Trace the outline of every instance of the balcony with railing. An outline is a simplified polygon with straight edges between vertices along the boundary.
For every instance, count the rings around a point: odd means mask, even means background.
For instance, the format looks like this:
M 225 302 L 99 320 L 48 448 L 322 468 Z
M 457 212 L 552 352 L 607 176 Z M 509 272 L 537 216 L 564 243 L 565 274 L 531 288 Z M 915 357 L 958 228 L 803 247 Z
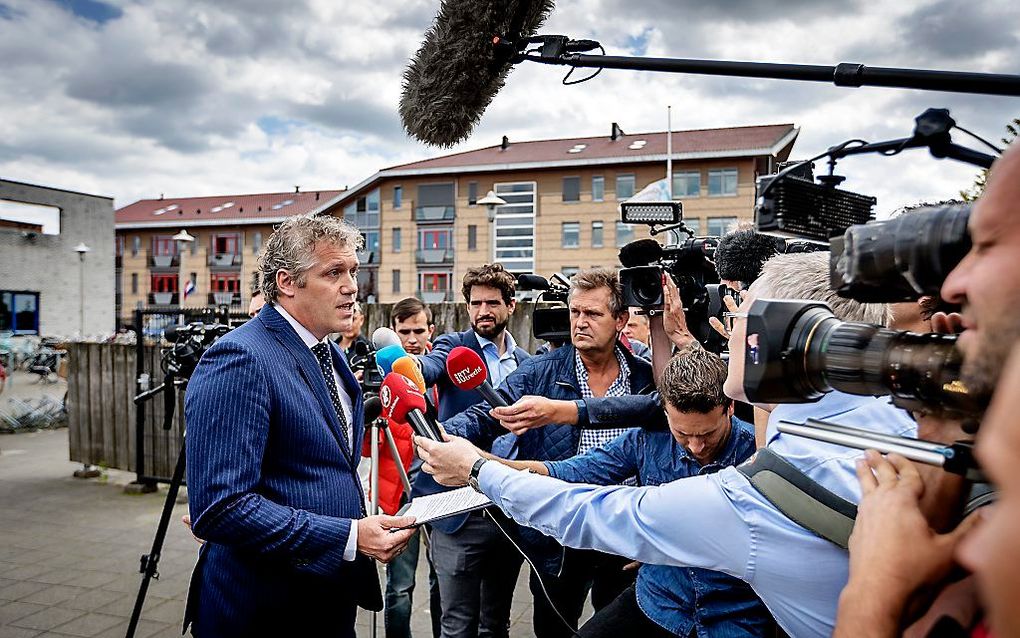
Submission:
M 148 303 L 151 305 L 179 305 L 179 295 L 175 292 L 155 292 L 153 293 L 149 293 L 148 298 Z
M 416 260 L 418 264 L 452 264 L 454 260 L 454 250 L 451 248 L 437 248 L 433 249 L 416 249 Z
M 415 221 L 419 223 L 448 223 L 454 220 L 455 216 L 455 206 L 419 206 L 414 208 L 415 217 Z
M 373 265 L 378 265 L 378 251 L 368 250 L 361 250 L 356 253 L 360 266 Z
M 207 257 L 207 265 L 213 268 L 226 269 L 238 269 L 242 266 L 243 260 L 241 253 L 209 253 Z
M 162 269 L 175 269 L 180 267 L 180 256 L 175 254 L 154 254 L 150 253 L 147 260 L 149 268 L 157 270 Z
M 424 303 L 440 303 L 454 300 L 453 299 L 453 291 L 425 291 L 419 290 L 417 295 Z
M 221 306 L 219 305 L 236 306 L 241 306 L 241 296 L 239 292 L 233 292 L 225 291 L 223 292 L 212 292 L 208 293 L 208 303 L 211 305 Z

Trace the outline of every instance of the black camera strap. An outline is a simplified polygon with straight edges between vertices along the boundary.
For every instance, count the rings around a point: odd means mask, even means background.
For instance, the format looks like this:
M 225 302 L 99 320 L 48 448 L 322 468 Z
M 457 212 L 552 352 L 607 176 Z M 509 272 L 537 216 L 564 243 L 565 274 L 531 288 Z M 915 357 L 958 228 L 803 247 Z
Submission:
M 748 462 L 736 467 L 750 482 L 755 489 L 786 516 L 818 536 L 846 550 L 857 513 L 856 505 L 835 494 L 801 472 L 780 456 L 767 449 L 760 449 Z

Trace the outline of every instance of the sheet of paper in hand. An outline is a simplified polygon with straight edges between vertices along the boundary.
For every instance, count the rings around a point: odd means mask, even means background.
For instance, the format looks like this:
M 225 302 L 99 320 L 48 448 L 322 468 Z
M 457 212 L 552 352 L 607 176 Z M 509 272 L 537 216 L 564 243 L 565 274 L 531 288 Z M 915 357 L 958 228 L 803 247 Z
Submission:
M 413 526 L 417 526 L 437 520 L 483 508 L 494 503 L 486 496 L 476 491 L 468 485 L 457 489 L 415 498 L 398 512 L 398 516 L 412 516 L 416 519 Z

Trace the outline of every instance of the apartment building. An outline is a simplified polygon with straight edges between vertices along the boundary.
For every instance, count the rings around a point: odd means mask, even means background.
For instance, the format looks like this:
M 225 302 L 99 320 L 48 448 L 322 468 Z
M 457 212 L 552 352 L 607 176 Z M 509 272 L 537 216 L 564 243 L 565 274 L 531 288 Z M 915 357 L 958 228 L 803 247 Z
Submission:
M 343 192 L 338 190 L 299 192 L 291 192 L 141 200 L 115 211 L 116 316 L 120 325 L 130 325 L 132 311 L 140 302 L 143 306 L 162 305 L 192 307 L 227 305 L 236 311 L 246 308 L 250 299 L 251 279 L 259 252 L 276 225 L 291 216 L 312 212 Z
M 386 168 L 316 208 L 316 212 L 340 215 L 356 224 L 367 238 L 363 263 L 362 298 L 391 302 L 414 293 L 430 302 L 459 299 L 459 283 L 468 268 L 495 260 L 514 272 L 569 273 L 593 266 L 616 266 L 618 247 L 649 234 L 647 227 L 619 223 L 618 204 L 666 175 L 667 133 L 626 134 L 614 123 L 606 136 L 517 142 L 504 138 L 499 145 Z M 791 124 L 677 131 L 672 134 L 673 195 L 683 202 L 686 224 L 698 235 L 722 234 L 740 220 L 751 219 L 756 176 L 771 172 L 775 162 L 787 160 L 800 130 Z M 490 191 L 505 203 L 491 207 L 482 203 Z

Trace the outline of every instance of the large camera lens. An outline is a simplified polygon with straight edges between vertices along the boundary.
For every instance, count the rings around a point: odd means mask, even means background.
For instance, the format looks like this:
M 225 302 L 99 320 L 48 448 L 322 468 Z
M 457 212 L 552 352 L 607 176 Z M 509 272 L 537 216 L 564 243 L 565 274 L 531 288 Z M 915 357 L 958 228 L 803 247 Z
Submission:
M 624 306 L 647 308 L 661 308 L 664 303 L 662 281 L 663 269 L 657 265 L 648 265 L 621 269 L 619 273 L 624 299 Z
M 831 287 L 841 296 L 864 302 L 894 302 L 916 300 L 921 296 L 937 294 L 944 280 L 970 249 L 971 243 L 967 227 L 970 211 L 970 205 L 945 205 L 914 210 L 887 221 L 851 226 L 841 238 L 832 240 Z
M 988 398 L 969 393 L 960 380 L 962 358 L 955 347 L 956 335 L 924 334 L 893 330 L 869 324 L 839 321 L 824 303 L 795 301 L 756 300 L 748 313 L 747 344 L 745 355 L 745 391 L 750 401 L 764 403 L 802 402 L 816 399 L 833 390 L 859 395 L 891 395 L 895 404 L 903 408 L 953 416 L 972 416 L 982 413 Z

